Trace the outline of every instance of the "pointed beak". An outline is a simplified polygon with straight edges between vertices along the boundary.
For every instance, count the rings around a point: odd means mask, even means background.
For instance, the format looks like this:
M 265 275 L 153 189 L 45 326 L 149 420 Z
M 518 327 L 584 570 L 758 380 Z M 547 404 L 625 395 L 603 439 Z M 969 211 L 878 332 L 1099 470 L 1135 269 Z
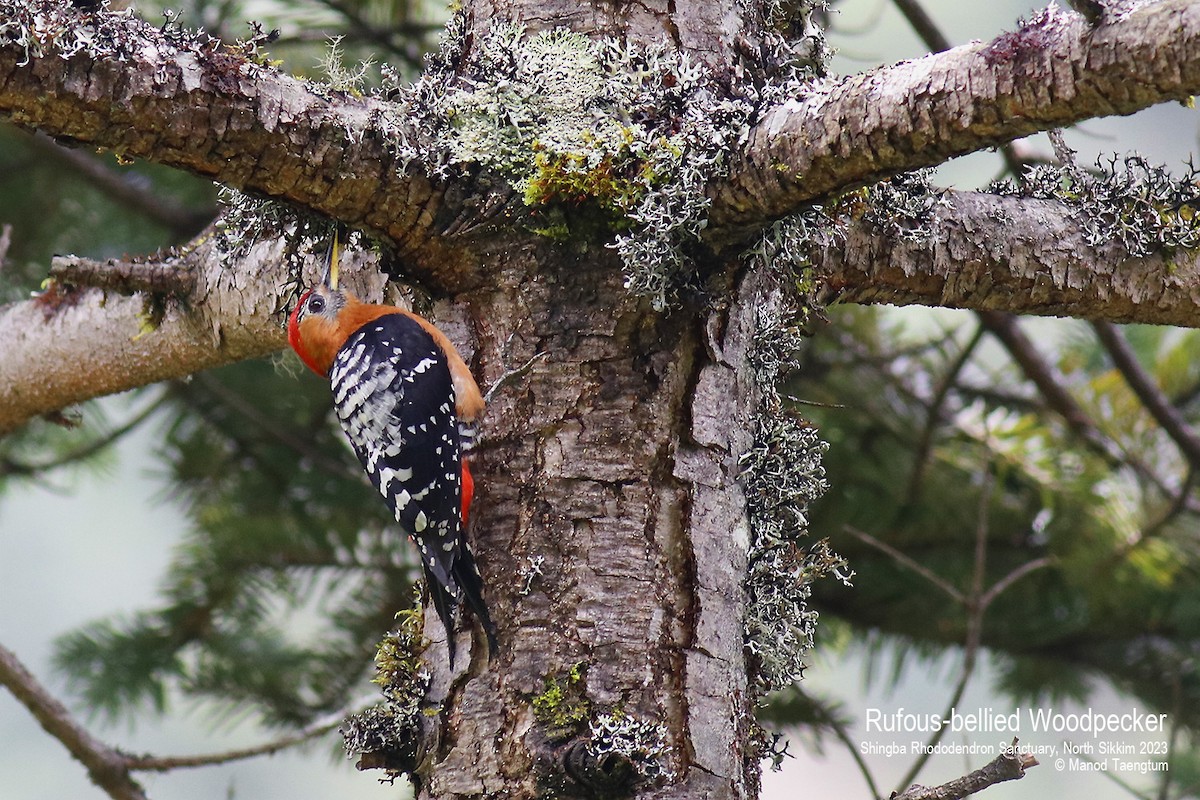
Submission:
M 327 253 L 327 258 L 326 271 L 323 280 L 323 284 L 331 289 L 335 290 L 338 288 L 339 270 L 340 240 L 342 237 L 342 225 L 336 225 Z

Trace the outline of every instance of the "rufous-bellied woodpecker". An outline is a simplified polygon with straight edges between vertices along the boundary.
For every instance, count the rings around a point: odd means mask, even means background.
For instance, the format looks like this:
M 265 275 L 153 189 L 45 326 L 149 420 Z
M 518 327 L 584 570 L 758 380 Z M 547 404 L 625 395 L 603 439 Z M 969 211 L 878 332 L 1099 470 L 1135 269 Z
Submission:
M 329 253 L 325 280 L 302 294 L 288 321 L 289 343 L 308 367 L 331 382 L 335 414 L 372 483 L 391 507 L 398 523 L 418 546 L 432 604 L 446 629 L 451 666 L 455 655 L 453 616 L 455 607 L 464 598 L 484 627 L 491 655 L 497 654 L 495 631 L 482 595 L 482 581 L 466 539 L 466 528 L 474 487 L 466 455 L 474 443 L 475 423 L 485 407 L 483 397 L 465 362 L 449 339 L 428 321 L 400 307 L 365 303 L 338 287 L 338 242 L 335 234 Z

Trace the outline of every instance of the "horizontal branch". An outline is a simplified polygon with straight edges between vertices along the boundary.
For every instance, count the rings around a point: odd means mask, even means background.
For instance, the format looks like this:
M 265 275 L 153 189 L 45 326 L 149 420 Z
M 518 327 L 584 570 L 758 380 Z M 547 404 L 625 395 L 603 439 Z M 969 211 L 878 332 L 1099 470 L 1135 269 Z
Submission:
M 1188 0 L 1162 0 L 1093 29 L 1083 18 L 1052 5 L 1019 30 L 985 43 L 976 43 L 819 85 L 767 112 L 751 133 L 747 146 L 724 185 L 712 187 L 711 227 L 716 230 L 751 227 L 798 210 L 803 204 L 905 171 L 941 163 L 948 158 L 995 146 L 1040 131 L 1063 127 L 1093 117 L 1130 114 L 1161 102 L 1185 100 L 1200 91 L 1200 5 Z
M 0 684 L 9 690 L 47 732 L 64 745 L 74 758 L 83 765 L 92 781 L 114 800 L 147 800 L 142 788 L 131 776 L 125 757 L 119 752 L 96 739 L 73 719 L 68 711 L 27 669 L 15 654 L 0 645 Z
M 0 361 L 0 434 L 11 431 L 31 419 L 85 400 L 191 374 L 221 365 L 274 353 L 287 346 L 280 310 L 288 304 L 289 276 L 280 241 L 257 244 L 241 263 L 225 264 L 207 240 L 183 256 L 135 263 L 117 260 L 98 262 L 68 256 L 55 261 L 56 280 L 43 294 L 31 300 L 0 307 L 0 340 L 5 342 L 5 355 Z M 343 262 L 348 285 L 364 298 L 381 299 L 386 278 L 377 270 L 373 252 L 348 253 Z
M 29 419 L 88 399 L 186 375 L 220 365 L 273 352 L 286 345 L 279 319 L 271 314 L 280 300 L 279 289 L 271 293 L 245 292 L 235 280 L 220 280 L 213 284 L 203 283 L 183 300 L 153 300 L 145 294 L 126 296 L 96 288 L 53 284 L 38 298 L 0 308 L 0 339 L 6 342 L 4 359 L 0 359 L 0 434 L 12 430 Z M 260 248 L 256 260 L 268 276 L 274 270 L 277 288 L 285 283 L 277 251 Z M 181 260 L 194 265 L 203 263 L 207 249 Z M 154 320 L 151 302 L 161 302 L 161 318 Z
M 1100 320 L 1188 326 L 1200 325 L 1200 261 L 1195 253 L 1181 253 L 1169 260 L 1162 256 L 1130 259 L 1118 245 L 1088 247 L 1069 207 L 1055 202 L 967 192 L 949 192 L 932 225 L 931 235 L 919 241 L 904 238 L 861 221 L 850 221 L 844 245 L 812 252 L 813 263 L 840 301 L 872 304 L 923 305 Z
M 64 705 L 48 691 L 10 650 L 0 645 L 0 685 L 8 689 L 50 735 L 62 743 L 76 760 L 84 766 L 93 782 L 115 800 L 147 800 L 144 791 L 132 776 L 132 772 L 165 772 L 178 769 L 218 765 L 265 755 L 271 755 L 307 742 L 338 727 L 351 711 L 343 710 L 329 714 L 292 733 L 256 746 L 215 753 L 190 756 L 168 756 L 134 755 L 125 753 L 98 740 L 79 724 Z
M 121 260 L 97 261 L 76 256 L 57 256 L 52 261 L 49 278 L 66 285 L 87 286 L 129 295 L 139 292 L 144 292 L 180 298 L 189 298 L 196 289 L 196 276 L 185 264 L 181 264 L 179 259 L 125 261 Z
M 399 106 L 378 100 L 358 98 L 259 64 L 235 47 L 169 26 L 157 27 L 128 14 L 78 11 L 64 0 L 0 0 L 0 20 L 12 20 L 0 32 L 0 116 L 62 139 L 108 148 L 126 157 L 144 158 L 204 176 L 232 187 L 297 204 L 382 236 L 410 255 L 420 254 L 424 263 L 446 261 L 442 246 L 429 230 L 442 199 L 439 191 L 423 176 L 406 169 L 401 143 L 418 138 Z M 93 31 L 84 44 L 68 32 L 76 29 Z M 37 32 L 28 21 L 39 14 L 44 18 Z
M 926 787 L 915 784 L 903 792 L 892 796 L 892 800 L 957 800 L 976 793 L 998 783 L 1023 778 L 1027 769 L 1040 765 L 1037 759 L 1028 753 L 1020 752 L 1017 739 L 1013 739 L 1011 745 L 992 761 L 967 775 L 937 787 Z

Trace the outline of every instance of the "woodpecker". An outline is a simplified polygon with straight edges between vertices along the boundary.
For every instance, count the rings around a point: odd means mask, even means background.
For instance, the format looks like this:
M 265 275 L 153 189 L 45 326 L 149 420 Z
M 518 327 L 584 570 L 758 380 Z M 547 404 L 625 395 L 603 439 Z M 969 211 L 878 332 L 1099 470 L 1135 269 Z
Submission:
M 338 240 L 336 233 L 329 250 L 325 280 L 302 294 L 288 321 L 288 342 L 310 369 L 330 381 L 336 413 L 345 433 L 371 481 L 392 509 L 396 520 L 419 547 L 429 596 L 446 630 L 451 667 L 455 656 L 453 617 L 455 607 L 464 599 L 484 627 L 491 656 L 498 652 L 495 631 L 482 595 L 482 582 L 465 534 L 474 488 L 466 454 L 474 443 L 474 424 L 484 409 L 484 400 L 462 357 L 444 334 L 424 318 L 396 306 L 363 303 L 350 292 L 338 289 Z

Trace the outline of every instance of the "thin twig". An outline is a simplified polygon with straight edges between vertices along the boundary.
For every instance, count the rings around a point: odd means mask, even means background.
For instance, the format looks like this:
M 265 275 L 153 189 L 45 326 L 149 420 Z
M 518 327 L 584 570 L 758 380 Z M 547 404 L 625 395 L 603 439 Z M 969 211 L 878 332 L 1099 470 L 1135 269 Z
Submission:
M 962 600 L 966 613 L 966 632 L 963 663 L 960 674 L 942 718 L 949 718 L 961 700 L 975 669 L 982 640 L 983 618 L 986 608 L 983 603 L 987 548 L 990 514 L 994 477 L 989 463 L 983 474 L 983 484 L 980 490 L 970 589 Z M 950 726 L 939 726 L 932 734 L 922 750 L 898 785 L 898 792 L 911 784 L 931 757 L 937 745 L 948 730 Z
M 1023 778 L 1026 770 L 1039 764 L 1036 758 L 1030 754 L 1017 751 L 1018 740 L 1014 738 L 1011 745 L 992 761 L 983 767 L 965 776 L 932 788 L 916 785 L 911 786 L 903 792 L 892 796 L 892 800 L 958 800 L 981 791 L 997 783 Z
M 179 769 L 218 765 L 265 755 L 270 755 L 306 742 L 337 728 L 344 720 L 348 713 L 342 711 L 320 720 L 302 729 L 296 733 L 256 746 L 215 753 L 191 756 L 169 756 L 125 755 L 130 770 L 150 772 L 163 772 Z
M 209 373 L 200 373 L 192 378 L 197 383 L 218 402 L 247 420 L 258 430 L 292 450 L 329 474 L 344 477 L 348 472 L 347 465 L 331 457 L 317 448 L 313 447 L 310 440 L 295 434 L 288 428 L 279 424 L 260 411 L 242 396 L 227 387 Z
M 871 797 L 876 798 L 881 795 L 868 765 L 860 752 L 859 744 L 851 738 L 845 726 L 834 713 L 818 700 L 813 697 L 813 706 L 817 715 L 817 723 L 827 725 L 833 732 L 835 736 L 847 749 L 868 786 Z
M 0 645 L 0 681 L 31 714 L 48 733 L 64 745 L 71 755 L 85 767 L 92 781 L 115 800 L 147 800 L 144 790 L 131 776 L 125 756 L 96 739 L 73 719 L 67 709 L 43 687 L 12 652 Z
M 950 366 L 936 390 L 927 410 L 926 421 L 917 445 L 912 472 L 909 480 L 904 507 L 914 507 L 918 500 L 937 424 L 942 421 L 942 408 L 951 390 L 955 387 L 957 379 L 982 339 L 985 329 L 980 325 Z
M 951 49 L 952 45 L 917 0 L 893 0 L 894 4 L 926 45 L 934 52 L 939 52 Z
M 1092 321 L 1092 327 L 1116 367 L 1134 393 L 1165 432 L 1176 444 L 1193 469 L 1200 468 L 1200 438 L 1191 427 L 1181 413 L 1170 403 L 1153 378 L 1142 366 L 1132 348 L 1116 326 L 1104 321 Z
M 1025 563 L 1014 569 L 1002 578 L 994 583 L 980 598 L 980 604 L 983 610 L 990 606 L 997 597 L 1022 578 L 1036 571 L 1053 565 L 1057 561 L 1051 556 L 1044 556 Z
M 948 595 L 957 602 L 964 603 L 966 598 L 956 587 L 904 553 L 871 535 L 850 525 L 844 525 L 843 530 L 863 542 L 885 553 L 901 564 L 924 578 L 933 585 Z
M 849 407 L 844 404 L 824 402 L 801 398 L 791 394 L 784 393 L 782 397 L 790 402 L 800 405 L 839 410 L 843 410 Z
M 1062 383 L 1062 377 L 1054 367 L 1046 361 L 1033 343 L 1020 329 L 1015 317 L 1000 312 L 980 311 L 978 315 L 981 321 L 1001 342 L 1027 379 L 1032 382 L 1050 409 L 1062 418 L 1071 432 L 1091 451 L 1100 456 L 1113 466 L 1129 466 L 1140 477 L 1151 485 L 1165 497 L 1176 498 L 1179 494 L 1170 488 L 1150 467 L 1134 454 L 1121 452 L 1099 429 Z M 1197 508 L 1187 499 L 1189 511 Z
M 216 215 L 216 209 L 211 207 L 195 210 L 187 208 L 112 169 L 89 154 L 60 145 L 44 133 L 36 133 L 29 140 L 32 147 L 41 154 L 62 163 L 105 195 L 150 220 L 168 229 L 174 241 L 184 241 L 202 230 Z
M 1115 773 L 1110 770 L 1101 768 L 1101 763 L 1091 756 L 1084 753 L 1079 753 L 1073 756 L 1089 763 L 1095 765 L 1094 771 L 1111 781 L 1137 800 L 1152 800 L 1152 796 L 1148 793 L 1138 789 Z M 1188 795 L 1181 795 L 1182 798 Z
M 1131 547 L 1155 536 L 1181 513 L 1188 509 L 1188 500 L 1190 496 L 1191 489 L 1195 486 L 1197 478 L 1197 471 L 1195 467 L 1189 467 L 1186 477 L 1180 487 L 1178 496 L 1174 498 L 1171 504 L 1159 518 L 1145 527 Z
M 263 755 L 270 755 L 306 742 L 337 728 L 353 708 L 369 705 L 374 699 L 362 700 L 315 721 L 298 732 L 256 746 L 216 753 L 193 756 L 159 756 L 126 754 L 97 740 L 73 720 L 65 707 L 44 688 L 11 651 L 0 645 L 0 682 L 22 703 L 49 734 L 60 741 L 87 770 L 91 779 L 115 800 L 147 800 L 144 791 L 131 775 L 132 771 L 157 772 L 222 764 Z
M 141 424 L 163 405 L 167 396 L 163 394 L 121 426 L 77 449 L 55 458 L 38 463 L 22 462 L 7 458 L 0 459 L 0 477 L 13 475 L 25 477 L 32 476 L 88 458 L 106 448 Z
M 1169 764 L 1174 763 L 1181 732 L 1181 721 L 1184 711 L 1184 696 L 1179 666 L 1177 661 L 1175 669 L 1171 673 L 1172 706 L 1170 718 L 1171 722 L 1171 727 L 1168 737 L 1168 746 L 1165 760 Z M 1171 779 L 1169 771 L 1164 771 L 1159 787 L 1158 800 L 1169 800 L 1170 795 Z
M 12 224 L 6 223 L 0 226 L 0 272 L 6 266 L 8 251 L 11 245 L 12 229 Z
M 1036 387 L 1051 409 L 1061 417 L 1073 433 L 1094 449 L 1110 457 L 1114 457 L 1105 439 L 1082 408 L 1062 385 L 1061 376 L 1042 356 L 1035 345 L 1020 329 L 1015 317 L 1009 314 L 991 311 L 979 311 L 978 315 L 982 323 L 1002 344 L 1024 374 Z
M 428 35 L 443 26 L 427 25 L 410 22 L 402 22 L 387 28 L 376 27 L 357 10 L 343 0 L 317 0 L 317 2 L 342 16 L 353 31 L 363 39 L 377 44 L 402 59 L 411 66 L 419 67 L 421 63 L 421 48 L 415 39 Z M 396 42 L 396 33 L 410 38 L 406 41 Z

